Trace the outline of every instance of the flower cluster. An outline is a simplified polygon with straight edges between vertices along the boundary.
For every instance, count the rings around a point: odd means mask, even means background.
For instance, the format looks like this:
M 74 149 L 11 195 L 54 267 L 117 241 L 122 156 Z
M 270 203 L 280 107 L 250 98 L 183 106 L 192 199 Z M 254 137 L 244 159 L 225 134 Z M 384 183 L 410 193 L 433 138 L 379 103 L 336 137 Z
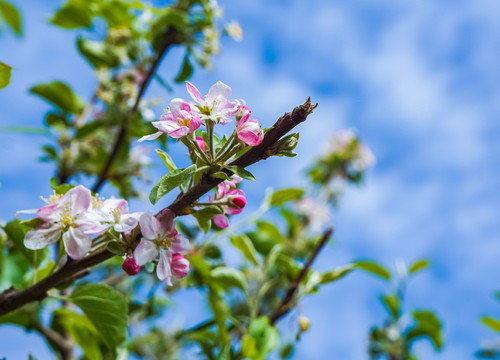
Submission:
M 189 270 L 189 262 L 179 252 L 189 251 L 189 241 L 176 232 L 173 212 L 163 225 L 149 212 L 144 213 L 138 212 L 130 213 L 126 200 L 113 198 L 105 199 L 95 196 L 86 188 L 80 185 L 72 188 L 63 194 L 55 194 L 44 200 L 47 204 L 40 209 L 23 211 L 19 213 L 36 213 L 39 221 L 33 230 L 27 232 L 23 243 L 26 247 L 33 250 L 41 249 L 58 242 L 61 238 L 66 252 L 71 259 L 80 259 L 86 255 L 94 248 L 111 241 L 118 241 L 125 249 L 132 241 L 130 232 L 140 224 L 143 237 L 133 254 L 133 258 L 129 256 L 125 261 L 122 267 L 127 274 L 134 275 L 138 273 L 140 266 L 159 259 L 157 267 L 158 278 L 171 286 L 171 275 L 180 278 L 186 276 Z
M 246 199 L 245 194 L 241 189 L 237 189 L 237 185 L 242 179 L 238 176 L 234 175 L 231 180 L 227 180 L 219 184 L 215 192 L 214 198 L 209 197 L 209 201 L 214 205 L 219 205 L 221 213 L 213 216 L 212 220 L 219 228 L 225 228 L 229 226 L 228 218 L 227 215 L 235 215 L 241 213 L 247 202 Z
M 207 95 L 203 96 L 193 84 L 186 82 L 187 90 L 193 100 L 189 101 L 178 98 L 173 99 L 166 111 L 159 119 L 151 124 L 158 129 L 156 133 L 142 137 L 139 142 L 146 140 L 153 140 L 166 133 L 171 137 L 177 139 L 186 138 L 186 145 L 192 146 L 195 137 L 193 133 L 202 126 L 205 126 L 208 136 L 208 145 L 211 149 L 200 149 L 212 163 L 229 159 L 226 154 L 231 154 L 231 149 L 221 145 L 218 149 L 212 137 L 214 124 L 224 125 L 232 121 L 233 116 L 236 120 L 236 126 L 229 140 L 238 139 L 234 141 L 228 140 L 226 144 L 234 148 L 244 145 L 257 146 L 262 142 L 264 133 L 256 119 L 250 119 L 251 112 L 242 99 L 231 99 L 232 91 L 230 87 L 219 81 L 210 88 Z

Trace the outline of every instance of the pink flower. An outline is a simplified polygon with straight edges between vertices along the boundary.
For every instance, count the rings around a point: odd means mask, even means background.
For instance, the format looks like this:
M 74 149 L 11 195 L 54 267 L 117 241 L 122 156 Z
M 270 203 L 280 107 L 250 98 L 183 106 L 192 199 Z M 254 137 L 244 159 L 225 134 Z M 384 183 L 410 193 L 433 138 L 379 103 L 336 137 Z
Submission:
M 190 264 L 189 262 L 185 257 L 178 253 L 174 254 L 173 253 L 171 267 L 173 275 L 177 278 L 182 278 L 186 276 L 189 272 L 190 268 Z
M 241 182 L 241 178 L 235 175 L 232 180 L 227 180 L 219 184 L 215 194 L 215 199 L 213 200 L 209 197 L 209 201 L 214 203 L 223 202 L 230 203 L 227 205 L 222 205 L 223 213 L 221 214 L 214 215 L 212 219 L 217 226 L 221 228 L 225 228 L 229 226 L 228 218 L 227 215 L 235 215 L 241 213 L 247 202 L 246 200 L 245 193 L 241 190 L 235 188 L 237 183 Z
M 231 88 L 225 84 L 219 81 L 215 85 L 211 86 L 207 95 L 203 97 L 198 89 L 192 84 L 186 81 L 187 90 L 193 99 L 198 105 L 195 105 L 200 113 L 203 120 L 210 119 L 219 123 L 224 124 L 231 121 L 230 117 L 235 115 L 239 106 L 246 104 L 243 100 L 230 100 L 231 92 Z
M 145 140 L 153 140 L 159 137 L 163 133 L 167 133 L 170 137 L 178 139 L 183 137 L 199 128 L 201 124 L 201 120 L 198 114 L 192 111 L 191 105 L 183 99 L 175 98 L 171 102 L 167 113 L 164 113 L 160 118 L 160 120 L 152 123 L 159 131 L 153 134 L 144 136 L 137 141 L 141 142 Z
M 200 147 L 203 152 L 205 151 L 205 143 L 202 137 L 196 137 L 196 141 Z
M 28 248 L 34 250 L 41 249 L 57 242 L 62 237 L 65 249 L 68 255 L 74 259 L 79 259 L 86 255 L 91 248 L 92 240 L 90 235 L 83 232 L 78 223 L 82 216 L 88 209 L 91 203 L 91 194 L 89 190 L 80 185 L 68 191 L 65 195 L 51 197 L 50 204 L 45 206 L 38 210 L 38 216 L 42 221 L 36 226 L 34 230 L 28 232 L 24 240 L 24 245 Z
M 140 268 L 136 263 L 134 259 L 135 258 L 127 258 L 122 264 L 122 268 L 126 274 L 127 273 L 130 277 L 131 276 L 138 274 L 140 270 Z
M 263 142 L 264 134 L 257 120 L 253 119 L 249 120 L 251 112 L 246 106 L 240 106 L 238 112 L 239 114 L 241 110 L 242 115 L 241 119 L 237 122 L 236 131 L 240 140 L 247 144 L 252 146 L 256 146 Z
M 114 230 L 118 232 L 126 232 L 131 230 L 137 226 L 140 217 L 142 213 L 138 212 L 130 214 L 127 201 L 122 199 L 113 199 L 115 198 L 102 201 L 94 201 L 94 208 L 84 213 L 77 223 L 87 234 L 102 234 L 110 228 L 113 227 Z
M 174 220 L 175 215 L 170 211 L 165 217 L 162 224 L 149 211 L 142 214 L 139 221 L 143 237 L 134 252 L 134 259 L 139 266 L 158 259 L 156 271 L 158 278 L 163 281 L 168 285 L 172 285 L 171 281 L 173 261 L 173 256 L 180 252 L 189 250 L 190 246 L 189 241 L 176 231 Z

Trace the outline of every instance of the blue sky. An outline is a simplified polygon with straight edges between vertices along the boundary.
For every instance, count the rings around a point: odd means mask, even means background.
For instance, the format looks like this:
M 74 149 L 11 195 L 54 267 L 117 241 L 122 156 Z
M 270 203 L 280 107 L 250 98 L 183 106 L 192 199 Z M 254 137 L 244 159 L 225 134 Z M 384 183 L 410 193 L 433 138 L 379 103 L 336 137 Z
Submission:
M 336 242 L 321 254 L 315 267 L 325 270 L 357 258 L 372 258 L 391 266 L 398 257 L 410 262 L 423 256 L 433 262 L 432 268 L 414 279 L 408 291 L 408 307 L 435 308 L 445 322 L 445 349 L 436 355 L 426 343 L 415 348 L 423 359 L 469 359 L 483 340 L 494 336 L 478 322 L 478 316 L 485 313 L 500 315 L 500 305 L 491 294 L 500 287 L 497 278 L 500 249 L 500 178 L 499 155 L 500 37 L 499 6 L 496 1 L 421 1 L 361 0 L 346 2 L 327 0 L 303 1 L 221 1 L 227 18 L 239 21 L 244 29 L 244 42 L 223 41 L 221 56 L 215 59 L 212 73 L 197 69 L 192 81 L 205 91 L 218 79 L 232 86 L 235 97 L 245 98 L 255 116 L 267 127 L 279 116 L 310 97 L 320 105 L 302 127 L 297 157 L 293 159 L 271 159 L 251 169 L 260 181 L 244 188 L 256 199 L 262 199 L 262 188 L 304 184 L 303 171 L 335 130 L 353 126 L 377 156 L 377 163 L 364 185 L 347 191 L 332 219 L 337 229 Z M 4 33 L 0 39 L 0 59 L 18 69 L 14 73 L 11 86 L 0 92 L 0 125 L 40 125 L 49 107 L 26 92 L 33 83 L 64 78 L 82 96 L 91 96 L 95 80 L 87 64 L 78 57 L 74 45 L 74 33 L 60 31 L 44 22 L 60 2 L 16 1 L 26 19 L 26 36 L 19 41 Z M 311 319 L 311 330 L 301 338 L 294 359 L 366 359 L 368 328 L 382 320 L 385 314 L 376 297 L 387 288 L 382 282 L 362 274 L 354 274 L 300 303 L 300 311 Z M 26 135 L 0 134 L 0 201 L 0 219 L 10 219 L 15 210 L 36 207 L 40 195 L 48 192 L 47 179 L 51 176 L 52 166 L 35 162 L 44 139 Z M 17 358 L 28 351 L 45 351 L 43 343 L 31 334 L 28 346 L 24 334 L 9 328 L 10 357 Z M 161 70 L 167 79 L 174 76 L 183 54 L 174 50 L 166 59 Z M 157 96 L 162 91 L 154 85 L 147 95 Z M 174 95 L 185 96 L 184 88 L 178 86 Z M 282 326 L 294 326 L 293 314 Z M 159 171 L 152 171 L 152 178 L 160 177 Z M 13 344 L 22 344 L 23 353 Z M 8 330 L 0 330 L 4 340 Z

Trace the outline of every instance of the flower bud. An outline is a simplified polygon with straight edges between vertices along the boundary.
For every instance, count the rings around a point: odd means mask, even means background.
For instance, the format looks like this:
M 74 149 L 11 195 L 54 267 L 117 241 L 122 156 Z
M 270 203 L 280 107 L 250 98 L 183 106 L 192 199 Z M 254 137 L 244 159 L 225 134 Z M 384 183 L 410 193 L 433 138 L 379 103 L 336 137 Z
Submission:
M 205 143 L 202 137 L 196 137 L 196 141 L 200 147 L 203 152 L 205 151 Z
M 171 269 L 174 276 L 178 278 L 182 278 L 186 276 L 189 272 L 190 268 L 190 264 L 189 262 L 185 257 L 178 253 L 175 253 L 172 257 L 171 265 Z
M 238 209 L 243 209 L 245 206 L 247 202 L 245 196 L 237 195 L 235 196 L 229 196 L 229 201 L 233 207 L 237 208 Z
M 237 122 L 239 122 L 242 118 L 246 117 L 247 118 L 250 116 L 251 112 L 251 111 L 248 107 L 244 106 L 240 106 L 239 105 L 238 110 L 235 116 Z
M 306 332 L 308 329 L 310 324 L 310 320 L 306 317 L 302 315 L 301 315 L 298 320 L 301 332 Z
M 136 263 L 134 258 L 126 258 L 122 265 L 122 268 L 126 274 L 127 273 L 130 277 L 131 276 L 138 274 L 140 270 L 140 268 Z

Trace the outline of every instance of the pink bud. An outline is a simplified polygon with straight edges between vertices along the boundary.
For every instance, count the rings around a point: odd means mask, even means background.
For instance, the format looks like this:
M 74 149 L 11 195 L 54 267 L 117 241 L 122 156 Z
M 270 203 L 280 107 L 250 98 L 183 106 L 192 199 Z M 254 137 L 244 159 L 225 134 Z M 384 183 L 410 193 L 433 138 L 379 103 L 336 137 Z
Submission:
M 130 276 L 136 275 L 140 270 L 140 268 L 136 263 L 134 258 L 126 258 L 122 265 L 122 269 Z
M 188 273 L 190 269 L 190 263 L 185 257 L 178 253 L 174 253 L 172 257 L 171 265 L 171 269 L 174 276 L 178 278 L 182 278 L 186 276 Z
M 196 137 L 196 140 L 198 144 L 202 150 L 203 151 L 205 151 L 205 143 L 202 137 Z
M 232 204 L 233 204 L 239 209 L 243 209 L 247 202 L 245 197 L 243 196 L 235 196 L 235 197 L 231 199 Z

